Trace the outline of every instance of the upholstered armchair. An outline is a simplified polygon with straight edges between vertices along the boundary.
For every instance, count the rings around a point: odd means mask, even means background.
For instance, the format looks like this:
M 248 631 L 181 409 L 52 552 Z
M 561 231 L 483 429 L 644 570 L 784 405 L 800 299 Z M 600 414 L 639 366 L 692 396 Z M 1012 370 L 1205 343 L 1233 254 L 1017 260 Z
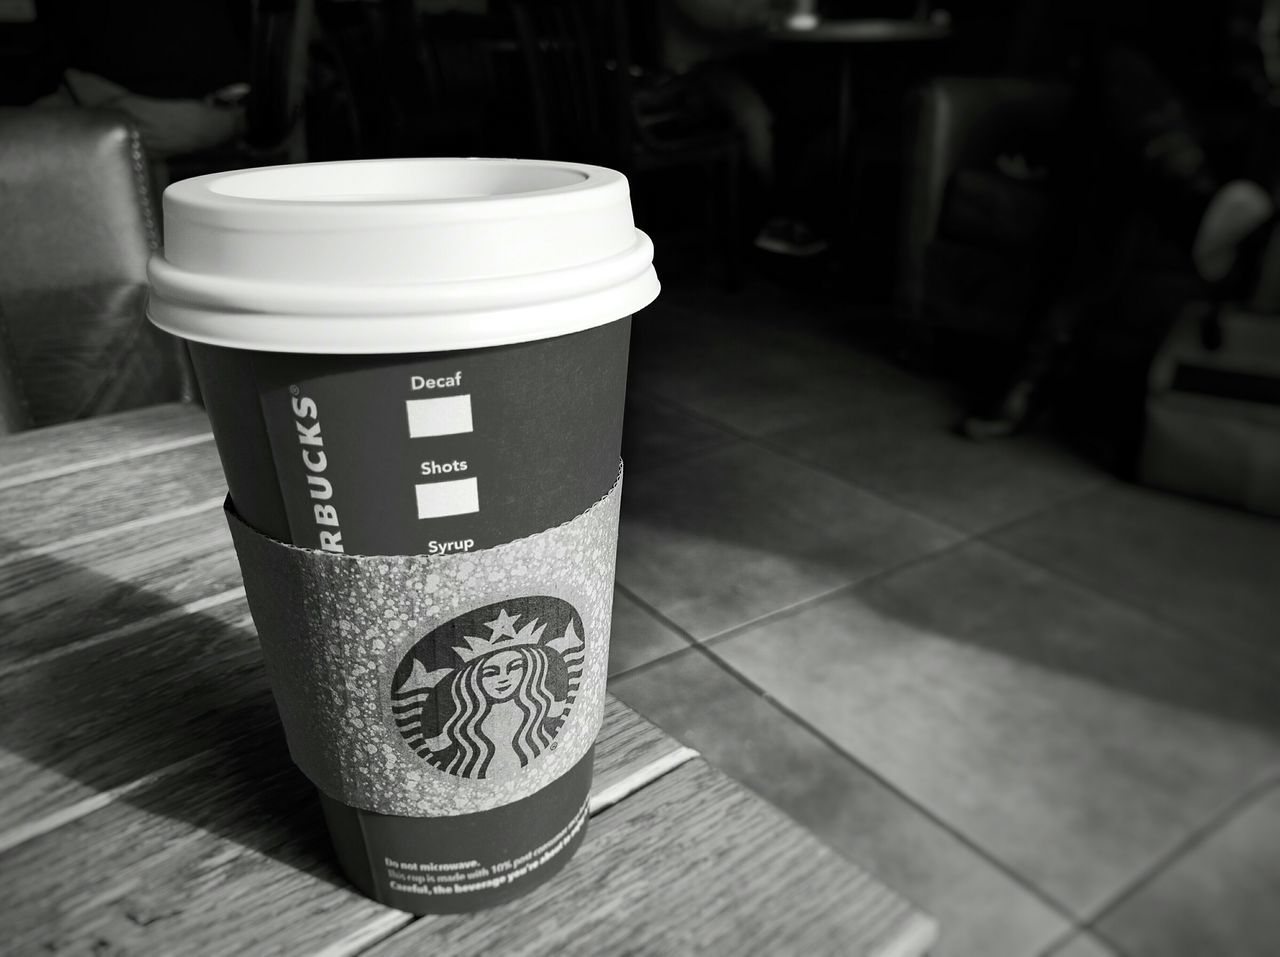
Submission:
M 903 216 L 899 231 L 899 266 L 896 301 L 899 321 L 907 338 L 927 339 L 936 328 L 947 328 L 995 338 L 1010 338 L 1016 335 L 1017 310 L 1028 293 L 1022 287 L 1035 279 L 1013 253 L 1025 252 L 1025 243 L 1008 243 L 1021 249 L 1002 248 L 992 235 L 959 236 L 945 227 L 944 211 L 960 173 L 997 170 L 1000 157 L 1032 156 L 1031 163 L 1054 151 L 1054 141 L 1064 126 L 1072 95 L 1065 85 L 1011 77 L 939 77 L 920 87 L 909 100 L 906 127 Z M 992 199 L 1020 212 L 1035 200 L 1035 184 L 1026 184 L 1019 195 Z M 981 217 L 971 210 L 965 219 L 979 225 Z
M 5 380 L 0 395 L 9 397 L 2 427 L 41 426 L 155 403 L 194 398 L 183 344 L 151 326 L 145 316 L 147 258 L 160 242 L 158 216 L 139 139 L 123 117 L 107 111 L 31 108 L 0 110 L 0 300 L 0 374 Z

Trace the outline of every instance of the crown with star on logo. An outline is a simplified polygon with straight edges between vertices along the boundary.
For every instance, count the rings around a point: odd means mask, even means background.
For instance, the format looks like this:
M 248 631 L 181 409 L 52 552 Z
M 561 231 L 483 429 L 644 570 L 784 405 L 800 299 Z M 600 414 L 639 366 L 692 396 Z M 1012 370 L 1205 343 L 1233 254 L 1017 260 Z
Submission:
M 522 616 L 509 614 L 501 607 L 497 618 L 484 624 L 492 632 L 488 638 L 463 636 L 466 647 L 453 646 L 464 663 L 487 654 L 520 646 L 539 645 L 547 625 L 535 617 L 518 630 L 514 627 Z M 428 672 L 419 659 L 415 661 L 412 672 L 402 685 L 395 690 L 398 695 L 434 687 L 455 669 L 445 668 Z M 563 635 L 546 642 L 546 647 L 562 655 L 584 645 L 571 620 Z

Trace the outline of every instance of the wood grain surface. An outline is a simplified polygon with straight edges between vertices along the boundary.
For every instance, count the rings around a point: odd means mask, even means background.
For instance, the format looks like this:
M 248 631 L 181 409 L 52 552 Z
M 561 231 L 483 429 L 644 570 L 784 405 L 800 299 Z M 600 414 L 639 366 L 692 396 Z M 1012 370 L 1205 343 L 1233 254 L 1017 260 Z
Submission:
M 6 785 L 0 792 L 0 845 L 9 829 L 236 739 L 275 732 L 278 723 L 246 604 L 243 600 L 163 623 L 153 628 L 0 676 L 0 773 Z
M 22 553 L 0 564 L 0 628 L 5 638 L 0 644 L 0 672 L 36 657 L 47 657 L 86 641 L 107 640 L 125 630 L 140 631 L 159 616 L 179 616 L 191 603 L 205 604 L 241 587 L 241 575 L 222 510 L 210 508 L 166 522 L 92 540 L 69 552 Z
M 604 721 L 604 729 L 597 741 L 594 765 L 592 792 L 597 793 L 615 785 L 637 770 L 650 765 L 672 752 L 678 745 L 674 740 L 612 695 L 606 695 Z
M 0 900 L 5 901 L 3 922 L 12 952 L 245 954 L 314 952 L 341 936 L 360 936 L 357 929 L 395 915 L 411 919 L 365 899 L 348 886 L 336 867 L 311 785 L 291 766 L 280 733 L 265 725 L 258 733 L 219 740 L 193 764 L 85 816 L 0 853 Z M 609 699 L 596 765 L 593 793 L 677 748 L 675 742 L 614 699 Z
M 0 855 L 8 954 L 301 954 L 318 952 L 328 941 L 389 911 L 346 886 L 332 860 L 324 824 L 309 783 L 290 767 L 281 746 L 250 742 L 243 751 L 223 750 L 235 772 L 225 776 L 218 767 L 202 767 L 163 781 Z M 259 777 L 246 773 L 254 767 L 275 769 Z
M 415 919 L 362 898 L 338 875 L 311 787 L 288 759 L 219 504 L 226 485 L 201 412 L 181 407 L 160 408 L 25 434 L 0 448 L 0 780 L 0 952 L 355 955 L 375 946 L 378 953 L 592 953 L 755 952 L 920 955 L 928 948 L 933 924 L 754 797 L 698 761 L 669 771 L 683 756 L 674 741 L 611 697 L 597 750 L 594 791 L 627 795 L 593 819 L 584 847 L 565 872 L 531 897 L 477 916 Z
M 162 405 L 18 433 L 4 437 L 0 444 L 0 484 L 64 468 L 79 468 L 85 465 L 122 456 L 137 457 L 200 436 L 209 436 L 210 425 L 202 408 L 177 403 Z
M 573 953 L 648 955 L 695 954 L 881 955 L 926 952 L 934 934 L 932 921 L 917 914 L 902 900 L 797 827 L 790 820 L 698 759 L 672 772 L 593 820 L 572 866 L 523 899 L 493 910 L 481 920 L 470 917 L 425 917 L 369 950 L 371 957 L 494 954 L 527 956 Z
M 144 519 L 162 525 L 172 513 L 185 511 L 202 504 L 215 509 L 226 488 L 216 450 L 211 443 L 205 442 L 153 455 L 76 472 L 44 481 L 34 482 L 0 492 L 0 561 L 12 553 L 50 545 Z
M 116 640 L 89 645 L 29 668 L 18 668 L 0 676 L 0 772 L 8 785 L 0 793 L 0 848 L 10 842 L 5 835 L 86 799 L 236 742 L 279 734 L 278 721 L 246 603 L 240 598 L 200 613 L 188 614 Z M 677 747 L 673 741 L 611 697 L 607 702 L 605 727 L 597 752 L 598 784 L 607 786 Z

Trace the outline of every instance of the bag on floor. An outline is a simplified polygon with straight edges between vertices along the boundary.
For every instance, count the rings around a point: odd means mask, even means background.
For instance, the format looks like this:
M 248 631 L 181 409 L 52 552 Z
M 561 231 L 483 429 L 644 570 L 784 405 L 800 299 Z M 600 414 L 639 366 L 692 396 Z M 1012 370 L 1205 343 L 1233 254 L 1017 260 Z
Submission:
M 1231 306 L 1191 309 L 1175 325 L 1154 359 L 1149 376 L 1145 435 L 1138 468 L 1139 480 L 1151 485 L 1280 517 L 1280 316 L 1252 314 Z

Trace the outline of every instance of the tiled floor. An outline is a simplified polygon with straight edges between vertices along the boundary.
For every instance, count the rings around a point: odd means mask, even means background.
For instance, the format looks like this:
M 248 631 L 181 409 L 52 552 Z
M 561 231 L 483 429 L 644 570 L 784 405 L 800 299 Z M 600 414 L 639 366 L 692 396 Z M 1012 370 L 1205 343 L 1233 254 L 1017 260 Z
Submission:
M 936 916 L 943 924 L 941 957 L 1161 957 L 1275 954 L 1280 935 L 1280 626 L 1280 523 L 1122 484 L 1043 437 L 976 446 L 949 434 L 957 403 L 945 388 L 899 369 L 851 339 L 839 317 L 790 307 L 785 297 L 761 285 L 732 298 L 704 290 L 669 291 L 635 323 L 611 686 L 616 694 Z

